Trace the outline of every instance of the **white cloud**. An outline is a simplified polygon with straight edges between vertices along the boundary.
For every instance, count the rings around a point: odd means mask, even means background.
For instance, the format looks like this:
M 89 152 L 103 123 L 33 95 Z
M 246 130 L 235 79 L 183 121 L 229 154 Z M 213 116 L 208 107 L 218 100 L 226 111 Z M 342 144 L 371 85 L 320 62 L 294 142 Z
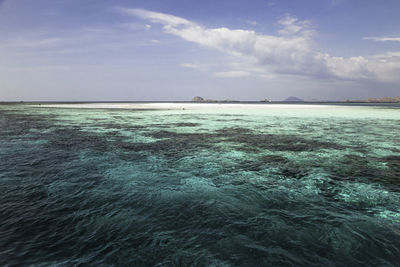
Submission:
M 310 35 L 310 37 L 313 33 L 310 26 L 310 22 L 306 20 L 304 21 L 300 21 L 295 17 L 288 15 L 286 15 L 283 19 L 279 20 L 279 23 L 282 27 L 283 28 L 277 32 L 281 35 L 288 36 L 289 36 L 297 34 L 300 34 L 304 36 Z
M 194 69 L 202 71 L 206 71 L 208 68 L 207 66 L 199 64 L 189 63 L 183 63 L 181 64 L 180 65 L 180 66 L 185 68 Z
M 151 11 L 142 9 L 132 9 L 128 8 L 118 7 L 119 8 L 115 8 L 122 13 L 124 13 L 130 15 L 134 15 L 140 17 L 144 19 L 147 19 L 155 23 L 159 23 L 166 24 L 173 26 L 185 25 L 188 26 L 193 24 L 193 23 L 187 20 L 173 15 L 156 12 Z
M 246 71 L 232 70 L 234 71 L 217 72 L 214 73 L 214 76 L 220 78 L 234 78 L 245 77 L 250 76 L 250 73 Z
M 400 51 L 396 51 L 398 52 L 388 52 L 384 54 L 375 55 L 374 57 L 377 58 L 381 59 L 384 58 L 389 58 L 400 57 Z
M 259 69 L 264 69 L 264 73 L 257 72 L 258 76 L 272 73 L 301 75 L 310 77 L 327 78 L 361 81 L 373 80 L 388 81 L 398 81 L 400 77 L 400 70 L 398 66 L 400 59 L 396 57 L 390 57 L 391 64 L 384 61 L 388 59 L 383 56 L 378 59 L 374 57 L 337 57 L 315 50 L 313 38 L 315 33 L 309 21 L 303 21 L 288 15 L 279 21 L 281 28 L 276 35 L 259 34 L 252 30 L 230 29 L 225 27 L 215 28 L 207 28 L 197 23 L 172 15 L 140 9 L 119 8 L 120 12 L 140 17 L 151 22 L 162 24 L 165 33 L 177 36 L 187 41 L 206 47 L 221 51 L 237 57 Z M 216 77 L 234 77 L 246 75 L 251 72 L 244 68 L 233 71 L 216 73 Z
M 370 40 L 377 41 L 381 42 L 390 41 L 400 42 L 400 37 L 365 37 L 362 39 L 366 40 Z

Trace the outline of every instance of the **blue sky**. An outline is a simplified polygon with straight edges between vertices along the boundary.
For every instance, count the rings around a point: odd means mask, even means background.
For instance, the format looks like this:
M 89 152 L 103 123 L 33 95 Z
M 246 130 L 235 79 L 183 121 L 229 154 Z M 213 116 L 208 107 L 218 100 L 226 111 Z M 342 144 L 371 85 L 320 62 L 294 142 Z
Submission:
M 264 99 L 281 100 L 291 95 L 306 99 L 337 100 L 400 95 L 400 1 L 354 0 L 315 0 L 289 1 L 257 0 L 251 1 L 213 0 L 140 1 L 114 0 L 0 0 L 0 100 L 98 100 L 189 100 L 197 94 L 206 98 L 248 100 Z

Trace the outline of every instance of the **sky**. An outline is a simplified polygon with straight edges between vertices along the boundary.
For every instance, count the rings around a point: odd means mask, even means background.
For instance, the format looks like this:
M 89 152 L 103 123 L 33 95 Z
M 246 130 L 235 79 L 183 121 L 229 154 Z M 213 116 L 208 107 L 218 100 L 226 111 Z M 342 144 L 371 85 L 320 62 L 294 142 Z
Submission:
M 291 95 L 307 100 L 339 100 L 400 95 L 400 0 L 224 0 L 145 0 L 0 0 L 0 101 L 185 101 L 197 96 L 211 99 L 250 100 L 282 100 Z

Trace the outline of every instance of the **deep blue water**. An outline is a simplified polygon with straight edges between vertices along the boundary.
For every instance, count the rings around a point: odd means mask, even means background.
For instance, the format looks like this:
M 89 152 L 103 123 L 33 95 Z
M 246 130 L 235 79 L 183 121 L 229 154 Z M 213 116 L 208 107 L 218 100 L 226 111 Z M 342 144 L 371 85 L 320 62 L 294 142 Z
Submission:
M 196 266 L 400 266 L 400 109 L 386 107 L 333 107 L 319 111 L 302 109 L 298 112 L 281 110 L 269 111 L 205 111 L 88 109 L 39 108 L 22 105 L 0 105 L 0 265 L 70 266 L 77 265 Z

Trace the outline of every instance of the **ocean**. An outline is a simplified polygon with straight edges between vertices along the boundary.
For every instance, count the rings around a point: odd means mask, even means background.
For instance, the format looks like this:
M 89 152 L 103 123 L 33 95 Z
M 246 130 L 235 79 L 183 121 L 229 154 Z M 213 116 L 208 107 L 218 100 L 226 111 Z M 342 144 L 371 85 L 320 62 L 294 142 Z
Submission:
M 186 266 L 398 266 L 400 259 L 400 105 L 284 104 L 95 103 L 81 104 L 35 104 L 0 104 L 0 265 L 69 266 L 73 265 Z

